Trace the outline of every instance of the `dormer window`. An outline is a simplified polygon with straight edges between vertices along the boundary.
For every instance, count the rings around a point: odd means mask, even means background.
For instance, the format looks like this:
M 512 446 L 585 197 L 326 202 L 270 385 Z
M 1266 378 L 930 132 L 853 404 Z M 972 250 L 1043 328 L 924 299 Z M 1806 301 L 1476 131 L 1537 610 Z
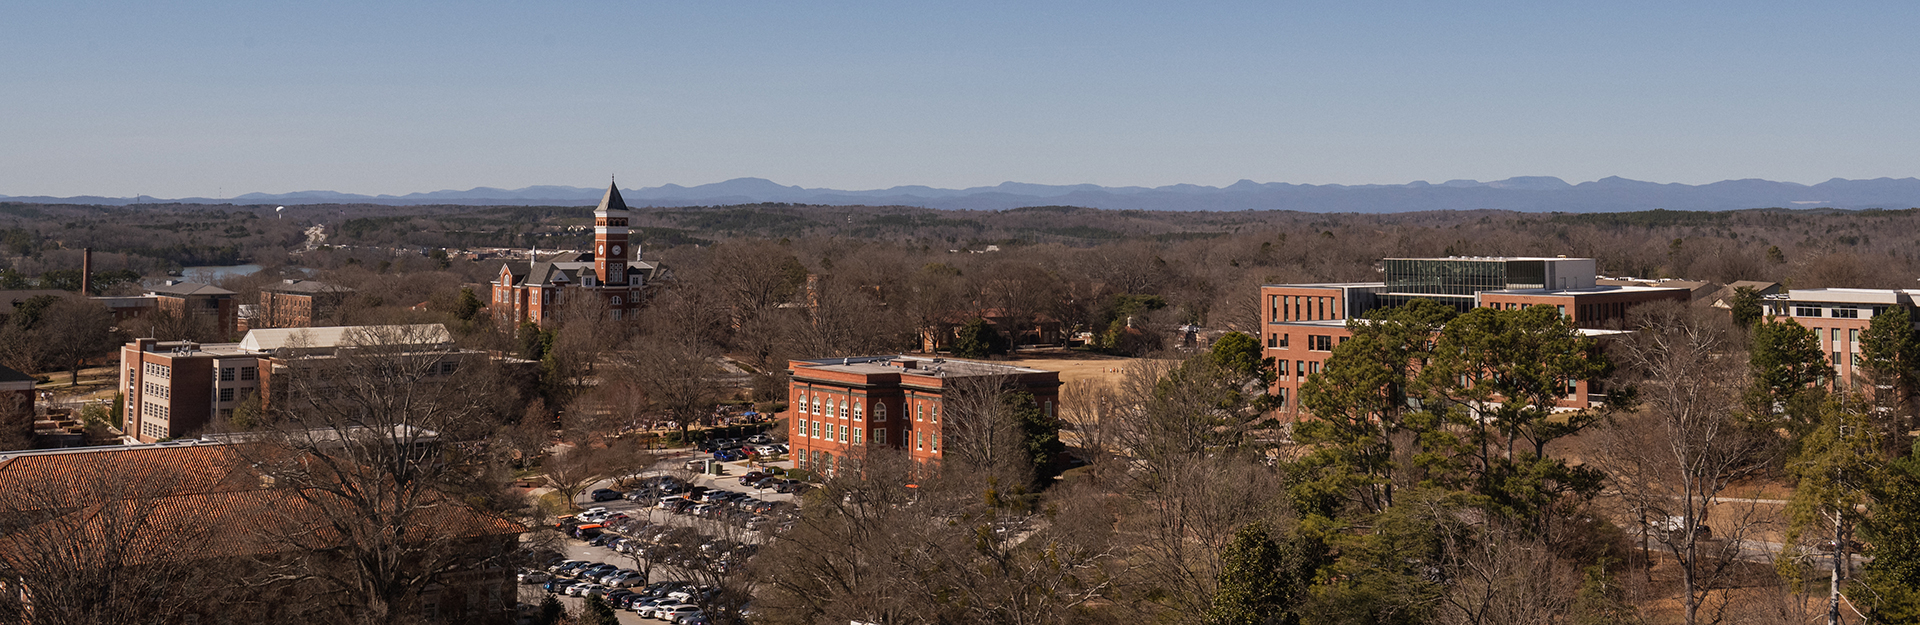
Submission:
M 586 275 L 583 275 L 582 280 L 583 282 L 583 286 L 590 287 L 594 286 L 594 277 L 590 274 Z

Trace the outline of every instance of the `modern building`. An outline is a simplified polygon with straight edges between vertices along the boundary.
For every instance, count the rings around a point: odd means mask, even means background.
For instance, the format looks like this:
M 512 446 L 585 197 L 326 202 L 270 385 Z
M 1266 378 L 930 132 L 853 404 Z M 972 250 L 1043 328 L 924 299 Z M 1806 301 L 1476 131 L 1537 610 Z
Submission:
M 1762 306 L 1765 315 L 1778 319 L 1788 319 L 1813 331 L 1830 365 L 1834 368 L 1837 380 L 1849 384 L 1865 384 L 1858 377 L 1862 335 L 1877 316 L 1896 307 L 1908 309 L 1910 319 L 1920 319 L 1920 311 L 1916 311 L 1916 301 L 1920 299 L 1920 290 L 1833 288 L 1794 289 L 1788 292 L 1763 295 Z
M 790 406 L 784 416 L 788 419 L 788 443 L 797 466 L 827 472 L 835 470 L 844 458 L 862 456 L 868 450 L 887 448 L 904 450 L 918 461 L 937 461 L 943 457 L 943 444 L 951 444 L 955 429 L 942 416 L 942 409 L 951 403 L 953 393 L 971 381 L 1003 383 L 1008 390 L 1028 392 L 1045 415 L 1056 415 L 1060 382 L 1058 372 L 994 363 L 926 357 L 889 355 L 789 361 Z
M 120 386 L 127 399 L 122 431 L 141 442 L 153 442 L 202 433 L 213 419 L 229 419 L 246 401 L 264 406 L 271 396 L 272 380 L 309 359 L 342 354 L 382 337 L 399 336 L 425 353 L 439 354 L 442 359 L 433 363 L 435 375 L 452 375 L 467 360 L 492 357 L 484 351 L 455 349 L 446 328 L 438 323 L 412 326 L 356 326 L 252 330 L 238 343 L 161 342 L 147 337 L 124 345 L 121 352 Z
M 350 288 L 311 280 L 285 279 L 282 283 L 262 288 L 258 295 L 258 301 L 247 320 L 248 330 L 264 328 L 299 328 L 312 327 L 317 323 L 325 324 L 337 322 L 336 316 L 340 307 L 354 291 Z
M 498 322 L 514 324 L 529 322 L 544 326 L 559 319 L 559 310 L 566 305 L 584 302 L 605 306 L 615 320 L 628 318 L 638 309 L 643 290 L 659 269 L 657 264 L 640 261 L 640 248 L 629 241 L 629 211 L 616 186 L 610 185 L 595 212 L 595 238 L 593 252 L 564 254 L 540 263 L 533 253 L 524 267 L 511 262 L 503 265 L 492 284 L 489 308 Z
M 1603 333 L 1623 320 L 1631 306 L 1653 301 L 1689 302 L 1693 292 L 1687 288 L 1596 285 L 1595 260 L 1584 258 L 1494 257 L 1452 257 L 1448 258 L 1393 258 L 1382 261 L 1385 282 L 1263 285 L 1261 289 L 1264 355 L 1275 360 L 1277 380 L 1272 390 L 1284 415 L 1299 416 L 1298 391 L 1303 381 L 1320 370 L 1336 345 L 1351 336 L 1346 323 L 1375 309 L 1398 306 L 1419 298 L 1450 306 L 1463 313 L 1478 307 L 1516 309 L 1536 305 L 1552 306 L 1588 334 Z M 1584 380 L 1565 405 L 1584 406 L 1603 390 Z

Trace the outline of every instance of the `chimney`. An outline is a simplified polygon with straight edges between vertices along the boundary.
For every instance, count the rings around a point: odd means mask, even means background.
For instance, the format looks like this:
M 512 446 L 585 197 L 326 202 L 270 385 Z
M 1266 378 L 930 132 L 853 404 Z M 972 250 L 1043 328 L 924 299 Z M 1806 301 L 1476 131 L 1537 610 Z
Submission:
M 84 296 L 92 294 L 91 285 L 92 264 L 91 247 L 83 248 L 81 287 L 81 294 Z

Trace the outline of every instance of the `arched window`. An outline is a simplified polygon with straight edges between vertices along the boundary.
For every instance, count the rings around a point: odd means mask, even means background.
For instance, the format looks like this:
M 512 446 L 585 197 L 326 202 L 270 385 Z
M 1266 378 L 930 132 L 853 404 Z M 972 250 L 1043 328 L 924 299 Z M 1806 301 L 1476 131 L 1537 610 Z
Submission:
M 813 410 L 814 414 L 824 414 L 822 404 L 820 397 L 816 396 L 813 399 Z
M 617 307 L 623 305 L 623 298 L 619 296 L 613 296 L 610 301 L 611 305 Z
M 843 400 L 839 408 L 838 417 L 845 420 L 848 416 L 850 406 L 849 405 L 851 400 Z
M 873 410 L 874 420 L 877 421 L 885 421 L 887 417 L 886 405 L 882 402 L 876 402 Z
M 833 416 L 836 405 L 835 399 L 830 397 L 826 401 L 826 416 Z
M 854 420 L 858 421 L 864 419 L 864 407 L 862 403 L 855 403 L 853 406 L 852 415 Z

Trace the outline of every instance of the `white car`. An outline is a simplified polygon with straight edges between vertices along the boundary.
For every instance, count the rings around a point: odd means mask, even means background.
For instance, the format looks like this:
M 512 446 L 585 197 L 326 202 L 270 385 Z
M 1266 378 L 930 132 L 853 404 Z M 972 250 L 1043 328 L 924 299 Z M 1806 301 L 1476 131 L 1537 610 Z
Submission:
M 642 618 L 665 618 L 665 614 L 671 611 L 685 609 L 698 609 L 690 604 L 663 604 L 647 606 L 638 613 Z
M 606 507 L 594 507 L 580 513 L 575 518 L 579 520 L 591 523 L 597 523 L 603 521 L 612 514 Z
M 525 584 L 536 584 L 543 583 L 550 580 L 551 576 L 547 573 L 542 571 L 525 571 L 518 574 L 518 582 Z
M 682 618 L 689 617 L 701 614 L 701 610 L 697 607 L 692 605 L 683 604 L 678 606 L 673 606 L 663 610 L 656 612 L 656 618 L 667 621 L 672 622 Z

